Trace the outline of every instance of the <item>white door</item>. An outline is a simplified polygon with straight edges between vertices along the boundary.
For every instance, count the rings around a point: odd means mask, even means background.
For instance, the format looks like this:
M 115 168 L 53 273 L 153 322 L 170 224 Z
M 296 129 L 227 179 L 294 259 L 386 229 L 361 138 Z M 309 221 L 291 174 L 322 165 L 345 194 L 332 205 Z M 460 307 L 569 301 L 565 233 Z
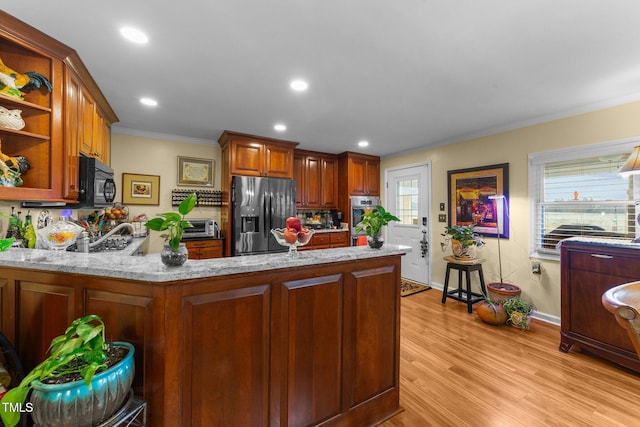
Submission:
M 387 227 L 387 239 L 391 244 L 407 245 L 412 247 L 412 251 L 401 258 L 401 273 L 402 277 L 419 283 L 430 284 L 431 280 L 430 261 L 430 200 L 430 164 L 422 164 L 405 168 L 391 169 L 386 172 L 387 189 L 385 208 L 399 218 L 401 222 L 391 222 Z M 423 240 L 428 243 L 423 245 Z M 427 251 L 422 250 L 426 247 Z

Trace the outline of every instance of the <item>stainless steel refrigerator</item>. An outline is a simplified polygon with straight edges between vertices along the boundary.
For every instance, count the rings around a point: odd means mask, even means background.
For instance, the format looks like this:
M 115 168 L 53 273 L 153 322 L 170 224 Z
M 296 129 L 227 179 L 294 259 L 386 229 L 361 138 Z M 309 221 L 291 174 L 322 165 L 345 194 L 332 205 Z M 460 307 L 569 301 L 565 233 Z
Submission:
M 233 256 L 285 251 L 289 249 L 279 245 L 271 233 L 271 229 L 285 227 L 286 218 L 296 215 L 295 197 L 296 193 L 295 181 L 288 179 L 234 176 L 232 182 L 233 226 L 233 243 L 232 252 Z

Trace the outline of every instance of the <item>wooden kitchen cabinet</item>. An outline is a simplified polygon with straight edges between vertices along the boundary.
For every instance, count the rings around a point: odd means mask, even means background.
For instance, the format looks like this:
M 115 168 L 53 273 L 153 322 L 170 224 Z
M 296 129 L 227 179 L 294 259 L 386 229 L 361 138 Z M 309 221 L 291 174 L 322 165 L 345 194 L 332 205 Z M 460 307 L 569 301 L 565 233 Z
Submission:
M 224 131 L 219 140 L 222 150 L 223 162 L 229 162 L 229 171 L 231 175 L 272 177 L 293 179 L 293 157 L 294 149 L 297 143 L 272 139 L 256 136 Z
M 312 237 L 311 241 L 307 245 L 298 247 L 298 250 L 309 250 L 322 249 L 346 247 L 349 246 L 348 241 L 348 230 L 344 230 L 345 231 L 316 232 Z
M 223 257 L 223 240 L 219 239 L 209 239 L 205 240 L 192 240 L 184 241 L 188 251 L 188 259 L 196 259 L 200 260 L 205 259 L 219 258 Z
M 7 66 L 18 72 L 34 71 L 46 76 L 53 88 L 52 92 L 42 88 L 24 93 L 24 100 L 7 96 L 0 96 L 0 105 L 10 109 L 20 109 L 26 125 L 21 131 L 0 127 L 3 153 L 12 156 L 21 155 L 27 157 L 30 167 L 22 176 L 24 183 L 21 187 L 1 187 L 0 200 L 76 201 L 78 193 L 78 155 L 81 150 L 80 141 L 86 131 L 83 120 L 85 104 L 79 102 L 78 94 L 82 92 L 88 96 L 92 104 L 100 107 L 107 127 L 118 119 L 74 50 L 0 10 L 0 57 Z M 103 145 L 108 140 L 101 134 Z M 93 133 L 94 119 L 90 125 Z
M 598 244 L 588 244 L 583 242 L 563 241 L 561 248 L 561 333 L 560 350 L 567 353 L 575 345 L 589 352 L 640 373 L 640 360 L 625 329 L 618 324 L 614 316 L 605 309 L 601 301 L 604 292 L 617 285 L 637 280 L 640 275 L 640 249 L 635 247 Z
M 346 196 L 358 195 L 363 196 L 380 196 L 380 157 L 351 152 L 346 152 L 339 155 L 339 173 L 341 177 L 340 192 L 345 192 Z
M 327 153 L 323 153 L 304 150 L 295 150 L 294 155 L 294 179 L 296 182 L 296 206 L 300 209 L 323 209 L 325 210 L 337 208 L 338 180 L 338 164 L 336 156 Z
M 5 336 L 15 345 L 25 369 L 29 370 L 44 358 L 51 339 L 60 334 L 74 319 L 87 314 L 96 314 L 105 321 L 107 341 L 127 341 L 135 346 L 135 365 L 134 392 L 148 402 L 147 425 L 151 427 L 174 426 L 353 426 L 377 425 L 399 411 L 400 315 L 400 255 L 323 264 L 320 273 L 317 265 L 311 265 L 171 281 L 132 280 L 54 271 L 38 271 L 23 267 L 3 267 L 0 273 L 0 318 Z

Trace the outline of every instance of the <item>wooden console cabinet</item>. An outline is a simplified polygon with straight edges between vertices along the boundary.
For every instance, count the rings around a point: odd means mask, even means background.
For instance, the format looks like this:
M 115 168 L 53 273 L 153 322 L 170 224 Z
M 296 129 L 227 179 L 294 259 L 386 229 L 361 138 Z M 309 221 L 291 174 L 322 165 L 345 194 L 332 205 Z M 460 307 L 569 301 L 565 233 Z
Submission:
M 624 328 L 617 323 L 614 316 L 605 309 L 601 301 L 603 293 L 616 285 L 637 280 L 640 276 L 640 248 L 632 246 L 626 247 L 620 245 L 592 244 L 582 242 L 564 241 L 561 246 L 561 333 L 560 350 L 567 353 L 574 344 L 586 351 L 640 373 L 640 361 Z
M 111 123 L 119 121 L 74 50 L 6 13 L 0 10 L 0 57 L 7 66 L 20 73 L 35 71 L 45 76 L 53 86 L 52 93 L 43 88 L 24 93 L 24 100 L 7 96 L 0 96 L 0 105 L 9 109 L 20 109 L 26 126 L 20 130 L 0 127 L 0 137 L 2 141 L 2 152 L 10 156 L 25 155 L 31 167 L 23 174 L 24 186 L 15 188 L 1 187 L 0 200 L 55 200 L 76 201 L 78 196 L 78 157 L 81 152 L 109 163 L 110 132 Z

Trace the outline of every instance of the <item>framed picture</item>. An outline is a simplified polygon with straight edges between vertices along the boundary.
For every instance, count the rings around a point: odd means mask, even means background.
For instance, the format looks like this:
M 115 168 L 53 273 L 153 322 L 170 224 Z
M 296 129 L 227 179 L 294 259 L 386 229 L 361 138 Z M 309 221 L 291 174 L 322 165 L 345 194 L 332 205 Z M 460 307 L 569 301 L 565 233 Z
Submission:
M 509 238 L 508 200 L 508 163 L 480 167 L 448 171 L 449 226 L 476 224 L 475 230 L 484 236 L 491 237 Z
M 159 198 L 160 176 L 152 175 L 143 175 L 139 174 L 123 173 L 122 178 L 123 195 L 122 200 L 124 204 L 137 205 L 159 205 Z
M 214 166 L 214 159 L 204 159 L 178 156 L 178 181 L 177 185 L 182 186 L 196 186 L 211 187 L 213 186 Z

